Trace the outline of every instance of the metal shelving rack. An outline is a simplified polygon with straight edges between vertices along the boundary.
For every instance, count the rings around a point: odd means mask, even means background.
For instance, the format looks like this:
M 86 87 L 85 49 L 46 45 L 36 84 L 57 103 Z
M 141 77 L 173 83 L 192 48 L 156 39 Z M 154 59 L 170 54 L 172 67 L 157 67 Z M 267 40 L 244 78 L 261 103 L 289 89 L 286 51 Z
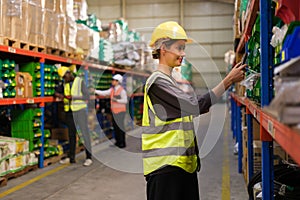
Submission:
M 10 46 L 0 45 L 0 52 L 5 54 L 5 53 L 13 55 L 17 55 L 27 57 L 35 58 L 39 59 L 40 64 L 41 84 L 41 97 L 25 98 L 8 98 L 0 99 L 0 105 L 3 106 L 7 105 L 26 104 L 38 104 L 42 111 L 41 121 L 42 123 L 41 127 L 42 133 L 41 139 L 42 145 L 39 156 L 39 168 L 44 168 L 44 127 L 45 103 L 55 102 L 56 100 L 52 97 L 49 96 L 47 97 L 44 96 L 44 65 L 46 61 L 48 61 L 69 64 L 73 64 L 79 66 L 83 66 L 85 72 L 84 73 L 87 78 L 87 70 L 89 67 L 104 70 L 110 70 L 113 74 L 117 72 L 126 73 L 137 76 L 141 76 L 146 77 L 149 75 L 141 72 L 114 68 L 110 66 L 106 66 L 89 62 L 90 61 L 81 61 L 74 59 L 66 58 L 59 56 L 28 50 L 11 47 Z
M 296 163 L 300 165 L 300 136 L 299 132 L 279 122 L 271 116 L 264 112 L 261 107 L 257 106 L 255 103 L 245 97 L 241 97 L 231 92 L 231 114 L 232 121 L 231 125 L 234 135 L 239 143 L 238 162 L 238 170 L 240 174 L 242 171 L 242 158 L 243 154 L 241 146 L 242 142 L 241 117 L 241 107 L 245 107 L 248 133 L 247 132 L 248 138 L 247 144 L 248 148 L 248 178 L 250 179 L 253 175 L 253 151 L 252 118 L 255 118 L 260 124 L 260 139 L 262 142 L 262 194 L 263 200 L 273 200 L 274 186 L 273 182 L 274 178 L 273 155 L 273 141 L 275 140 L 293 159 Z M 250 15 L 246 22 L 246 27 L 236 51 L 238 59 L 240 58 L 246 45 L 246 41 L 249 36 L 257 14 L 258 8 L 260 11 L 261 18 L 260 26 L 262 27 L 260 32 L 261 50 L 260 66 L 261 70 L 261 106 L 265 106 L 269 104 L 273 97 L 273 54 L 272 49 L 269 43 L 271 36 L 272 23 L 271 8 L 271 1 L 259 0 L 252 0 L 250 7 Z

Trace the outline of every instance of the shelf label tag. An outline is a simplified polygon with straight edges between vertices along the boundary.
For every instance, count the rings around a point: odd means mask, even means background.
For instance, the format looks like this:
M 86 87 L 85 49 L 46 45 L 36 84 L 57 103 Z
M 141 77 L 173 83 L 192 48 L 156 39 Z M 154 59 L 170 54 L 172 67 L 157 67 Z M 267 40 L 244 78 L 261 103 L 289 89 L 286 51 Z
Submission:
M 268 131 L 273 137 L 274 139 L 275 135 L 274 128 L 273 126 L 273 122 L 270 120 L 268 120 Z
M 33 104 L 34 103 L 34 99 L 27 99 L 27 101 L 25 101 L 29 104 Z
M 72 63 L 72 59 L 67 59 L 68 64 L 69 63 Z
M 8 47 L 8 52 L 12 53 L 16 53 L 16 49 L 11 47 Z

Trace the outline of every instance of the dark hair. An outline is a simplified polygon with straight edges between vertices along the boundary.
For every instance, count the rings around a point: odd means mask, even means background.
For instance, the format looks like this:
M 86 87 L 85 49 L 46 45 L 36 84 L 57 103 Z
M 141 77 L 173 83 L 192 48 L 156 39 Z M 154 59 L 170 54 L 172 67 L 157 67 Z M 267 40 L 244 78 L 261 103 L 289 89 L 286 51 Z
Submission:
M 152 54 L 153 59 L 159 59 L 160 57 L 160 49 L 156 49 L 158 50 L 154 50 L 153 49 Z
M 177 39 L 171 39 L 165 42 L 162 43 L 169 49 L 171 45 L 178 41 Z M 156 49 L 158 50 L 154 50 L 153 49 L 152 54 L 153 59 L 159 59 L 160 57 L 160 49 Z

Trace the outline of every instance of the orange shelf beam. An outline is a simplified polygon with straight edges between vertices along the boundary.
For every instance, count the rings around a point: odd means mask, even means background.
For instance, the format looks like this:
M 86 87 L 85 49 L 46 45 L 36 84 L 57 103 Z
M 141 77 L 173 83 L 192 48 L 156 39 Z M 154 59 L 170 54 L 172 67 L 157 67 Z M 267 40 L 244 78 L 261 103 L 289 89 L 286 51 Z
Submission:
M 255 118 L 260 122 L 261 128 L 263 128 L 281 147 L 293 158 L 296 163 L 300 165 L 300 153 L 299 155 L 300 149 L 300 134 L 299 130 L 296 130 L 289 127 L 275 119 L 271 116 L 261 110 L 261 108 L 256 105 L 251 101 L 248 99 L 244 97 L 240 97 L 235 94 L 231 93 L 231 97 L 235 99 L 235 101 L 245 105 Z
M 56 102 L 56 100 L 52 97 L 34 97 L 32 98 L 8 98 L 0 99 L 0 105 L 9 105 L 26 104 L 36 104 L 43 103 Z

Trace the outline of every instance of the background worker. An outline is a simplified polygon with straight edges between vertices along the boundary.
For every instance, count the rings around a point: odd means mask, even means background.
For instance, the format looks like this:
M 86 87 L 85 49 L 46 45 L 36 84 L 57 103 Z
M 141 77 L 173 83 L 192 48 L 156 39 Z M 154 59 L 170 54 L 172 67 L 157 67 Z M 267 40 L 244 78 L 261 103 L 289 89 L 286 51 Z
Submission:
M 150 45 L 153 49 L 153 59 L 159 59 L 159 63 L 156 71 L 147 79 L 144 92 L 144 100 L 142 144 L 144 171 L 147 183 L 147 200 L 199 200 L 199 190 L 197 173 L 200 169 L 200 161 L 198 148 L 194 130 L 193 117 L 208 112 L 211 105 L 215 103 L 229 87 L 233 83 L 240 81 L 244 78 L 243 66 L 239 65 L 235 66 L 223 80 L 214 88 L 207 93 L 201 96 L 184 93 L 177 84 L 171 75 L 173 68 L 181 65 L 182 61 L 186 54 L 184 52 L 186 43 L 193 42 L 187 36 L 183 28 L 176 22 L 169 21 L 161 24 L 156 27 L 152 34 Z
M 126 146 L 124 121 L 126 112 L 127 96 L 125 89 L 121 86 L 123 79 L 123 77 L 119 74 L 115 74 L 112 78 L 112 86 L 110 89 L 101 91 L 102 90 L 95 90 L 95 94 L 102 96 L 110 96 L 111 108 L 113 122 L 113 126 L 115 134 L 115 139 L 116 141 L 115 146 L 119 147 L 120 148 L 125 148 Z
M 66 114 L 66 123 L 68 127 L 69 133 L 69 142 L 70 148 L 69 152 L 68 157 L 60 161 L 61 164 L 75 163 L 76 143 L 76 135 L 77 131 L 76 124 L 81 131 L 84 141 L 86 156 L 86 161 L 82 164 L 85 166 L 89 166 L 93 163 L 92 158 L 92 154 L 90 136 L 88 128 L 87 115 L 87 102 L 89 99 L 89 93 L 85 83 L 83 79 L 79 77 L 75 78 L 73 74 L 68 67 L 59 67 L 58 72 L 59 76 L 63 78 L 64 83 L 59 85 L 56 89 L 55 96 L 63 100 L 64 104 L 64 110 Z

